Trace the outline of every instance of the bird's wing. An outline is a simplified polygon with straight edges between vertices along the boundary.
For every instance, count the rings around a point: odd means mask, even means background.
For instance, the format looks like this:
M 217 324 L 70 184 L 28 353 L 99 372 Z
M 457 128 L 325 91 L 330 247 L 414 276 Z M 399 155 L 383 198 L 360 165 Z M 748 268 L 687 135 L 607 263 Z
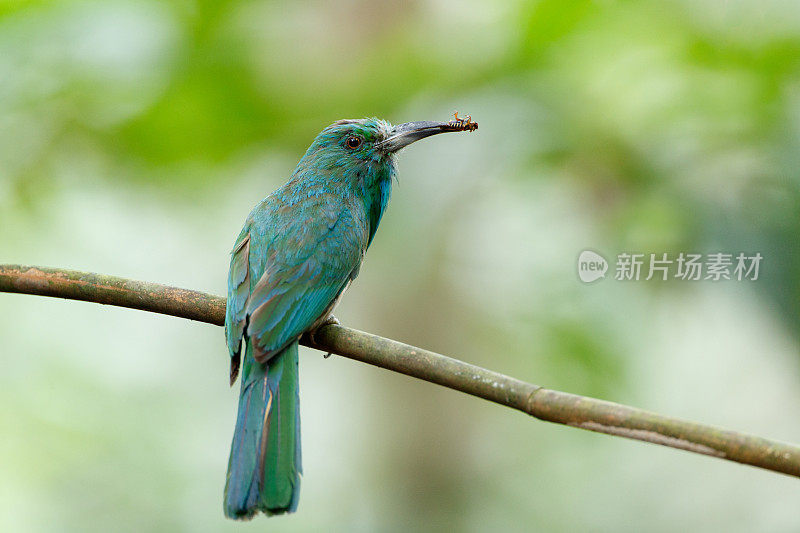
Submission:
M 357 272 L 368 240 L 367 222 L 354 219 L 350 210 L 329 205 L 313 210 L 314 218 L 285 216 L 279 221 L 273 219 L 269 229 L 274 237 L 267 247 L 263 273 L 253 288 L 246 305 L 247 327 L 246 334 L 253 346 L 253 354 L 257 361 L 264 362 L 306 331 L 329 309 Z
M 228 282 L 228 292 L 226 309 L 225 328 L 227 344 L 231 358 L 231 367 L 230 378 L 231 384 L 235 381 L 239 369 L 242 339 L 246 322 L 246 313 L 247 301 L 250 294 L 250 224 L 246 223 L 242 230 L 231 253 L 231 257 Z

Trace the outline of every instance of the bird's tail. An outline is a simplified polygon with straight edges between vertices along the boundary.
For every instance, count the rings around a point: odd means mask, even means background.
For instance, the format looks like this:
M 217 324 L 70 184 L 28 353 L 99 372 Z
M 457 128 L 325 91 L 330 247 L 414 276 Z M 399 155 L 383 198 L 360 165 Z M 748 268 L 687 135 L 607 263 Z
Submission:
M 248 341 L 244 359 L 237 421 L 232 443 L 225 489 L 224 510 L 227 517 L 237 519 L 249 519 L 258 511 L 271 515 L 295 511 L 298 503 L 301 468 L 298 381 L 298 343 L 294 342 L 263 365 L 253 359 L 251 346 Z

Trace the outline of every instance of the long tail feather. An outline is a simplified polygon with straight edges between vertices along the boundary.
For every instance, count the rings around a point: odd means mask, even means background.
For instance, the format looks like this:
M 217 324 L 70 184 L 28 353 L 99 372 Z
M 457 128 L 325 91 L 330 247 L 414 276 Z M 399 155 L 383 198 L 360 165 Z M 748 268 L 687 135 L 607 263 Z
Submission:
M 248 519 L 260 510 L 269 515 L 295 511 L 298 503 L 301 468 L 299 408 L 298 363 L 298 343 L 294 342 L 263 365 L 255 362 L 248 342 L 243 363 L 241 388 L 237 421 L 232 444 L 225 490 L 224 508 L 226 516 L 237 519 Z

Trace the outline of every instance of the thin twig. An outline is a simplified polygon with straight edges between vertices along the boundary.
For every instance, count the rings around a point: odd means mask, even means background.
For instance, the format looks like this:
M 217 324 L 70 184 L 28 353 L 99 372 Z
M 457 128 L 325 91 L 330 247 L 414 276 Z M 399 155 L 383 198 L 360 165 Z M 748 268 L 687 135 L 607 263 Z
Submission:
M 538 419 L 694 452 L 800 477 L 800 447 L 745 434 L 669 417 L 614 403 L 547 389 L 432 352 L 339 325 L 327 325 L 316 333 L 313 341 L 307 336 L 300 341 L 305 345 L 431 382 L 525 412 Z M 60 269 L 15 265 L 0 265 L 0 291 L 59 297 L 132 308 L 220 325 L 224 325 L 225 299 L 205 293 L 104 275 Z

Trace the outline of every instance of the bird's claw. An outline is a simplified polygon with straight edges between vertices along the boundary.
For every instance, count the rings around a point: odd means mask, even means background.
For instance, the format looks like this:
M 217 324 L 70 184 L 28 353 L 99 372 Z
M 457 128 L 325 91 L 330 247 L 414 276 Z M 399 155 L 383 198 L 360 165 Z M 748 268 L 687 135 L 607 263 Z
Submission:
M 316 333 L 321 329 L 326 326 L 331 325 L 340 325 L 340 321 L 333 315 L 331 314 L 326 320 L 319 325 L 319 326 L 309 333 L 310 338 L 313 344 L 318 345 L 318 343 L 315 337 Z M 323 357 L 326 359 L 333 355 L 330 351 Z

